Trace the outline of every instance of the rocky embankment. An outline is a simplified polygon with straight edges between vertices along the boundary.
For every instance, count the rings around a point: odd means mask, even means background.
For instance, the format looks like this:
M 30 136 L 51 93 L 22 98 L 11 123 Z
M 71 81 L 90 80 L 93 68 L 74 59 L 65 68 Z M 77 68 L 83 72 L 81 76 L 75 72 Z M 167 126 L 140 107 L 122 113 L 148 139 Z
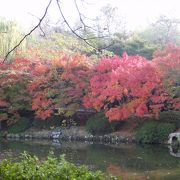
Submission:
M 5 137 L 5 138 L 10 139 L 34 139 L 57 139 L 67 141 L 80 141 L 99 142 L 110 143 L 114 144 L 115 143 L 119 143 L 123 142 L 132 143 L 136 142 L 135 138 L 133 135 L 129 135 L 121 133 L 114 133 L 103 135 L 92 135 L 86 132 L 85 128 L 83 127 L 72 127 L 68 129 L 62 128 L 58 128 L 51 130 L 44 130 L 30 129 L 22 133 L 16 134 L 7 134 Z

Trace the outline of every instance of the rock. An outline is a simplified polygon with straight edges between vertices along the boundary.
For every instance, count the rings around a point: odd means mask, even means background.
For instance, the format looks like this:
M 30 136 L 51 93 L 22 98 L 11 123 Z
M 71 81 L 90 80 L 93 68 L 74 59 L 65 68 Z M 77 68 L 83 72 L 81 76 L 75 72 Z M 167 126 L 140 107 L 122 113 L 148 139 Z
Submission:
M 180 132 L 175 132 L 177 133 L 173 133 L 169 134 L 169 137 L 168 144 L 179 143 L 180 145 Z
M 25 138 L 27 139 L 28 138 L 28 134 L 25 134 L 24 137 Z
M 62 131 L 60 130 L 56 131 L 53 131 L 50 136 L 52 139 L 57 139 L 61 136 L 59 135 L 62 135 Z
M 8 135 L 5 137 L 10 138 L 12 137 L 11 134 L 6 134 Z
M 20 137 L 20 135 L 19 134 L 15 134 L 14 137 L 15 139 L 19 139 Z

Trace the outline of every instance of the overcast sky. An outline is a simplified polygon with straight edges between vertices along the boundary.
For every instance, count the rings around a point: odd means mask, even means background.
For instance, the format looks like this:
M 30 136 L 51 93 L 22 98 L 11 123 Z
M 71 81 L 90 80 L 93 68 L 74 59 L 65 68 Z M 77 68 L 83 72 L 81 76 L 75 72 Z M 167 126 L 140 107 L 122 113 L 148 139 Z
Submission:
M 159 15 L 165 15 L 174 18 L 180 19 L 180 9 L 179 11 L 180 4 L 180 0 L 83 0 L 88 3 L 83 3 L 83 6 L 81 6 L 81 0 L 77 0 L 81 8 L 81 10 L 87 17 L 92 18 L 96 16 L 101 8 L 107 4 L 111 4 L 114 7 L 118 7 L 118 11 L 120 15 L 124 17 L 126 22 L 129 29 L 139 29 L 145 26 L 149 23 L 154 21 Z M 32 14 L 38 17 L 41 17 L 43 13 L 45 8 L 47 5 L 49 0 L 0 0 L 0 16 L 4 16 L 8 18 L 15 19 L 25 27 L 30 27 L 35 23 L 37 19 L 29 14 Z M 68 20 L 72 23 L 77 19 L 77 15 L 74 4 L 74 0 L 61 0 L 62 8 Z M 49 16 L 56 22 L 60 15 L 57 9 L 56 5 L 55 0 L 53 0 L 53 4 L 49 10 Z

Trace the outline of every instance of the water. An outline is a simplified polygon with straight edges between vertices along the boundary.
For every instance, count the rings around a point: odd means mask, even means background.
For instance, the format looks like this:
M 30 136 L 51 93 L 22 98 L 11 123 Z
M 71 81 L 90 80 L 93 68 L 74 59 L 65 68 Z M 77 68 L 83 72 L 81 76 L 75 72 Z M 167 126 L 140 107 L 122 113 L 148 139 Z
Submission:
M 78 165 L 84 164 L 88 166 L 91 170 L 100 170 L 104 172 L 110 173 L 114 175 L 119 176 L 126 180 L 136 180 L 153 179 L 157 180 L 161 179 L 166 180 L 180 180 L 180 158 L 171 155 L 167 146 L 157 145 L 143 145 L 127 144 L 113 145 L 95 144 L 76 142 L 63 142 L 61 143 L 42 140 L 24 141 L 9 141 L 3 140 L 0 144 L 0 159 L 3 159 L 9 156 L 17 156 L 24 151 L 26 151 L 32 154 L 36 155 L 40 158 L 45 158 L 50 150 L 53 150 L 56 156 L 58 156 L 61 154 L 66 154 L 66 159 Z

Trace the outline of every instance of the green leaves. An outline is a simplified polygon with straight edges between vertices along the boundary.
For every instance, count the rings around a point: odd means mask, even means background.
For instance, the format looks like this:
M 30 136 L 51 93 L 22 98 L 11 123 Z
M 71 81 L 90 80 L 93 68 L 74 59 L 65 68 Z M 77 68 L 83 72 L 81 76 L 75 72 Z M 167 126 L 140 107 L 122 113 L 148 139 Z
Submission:
M 37 158 L 36 156 L 31 156 L 25 152 L 20 156 L 20 161 L 16 162 L 9 160 L 3 160 L 0 164 L 0 180 L 8 179 L 9 180 L 23 180 L 21 179 L 28 180 L 80 180 L 96 180 L 113 179 L 117 179 L 117 178 L 105 175 L 101 172 L 100 171 L 92 172 L 87 169 L 87 167 L 83 166 L 78 167 L 75 165 L 66 161 L 64 155 L 60 156 L 60 158 L 56 158 L 52 152 L 48 155 L 47 159 L 42 161 Z

